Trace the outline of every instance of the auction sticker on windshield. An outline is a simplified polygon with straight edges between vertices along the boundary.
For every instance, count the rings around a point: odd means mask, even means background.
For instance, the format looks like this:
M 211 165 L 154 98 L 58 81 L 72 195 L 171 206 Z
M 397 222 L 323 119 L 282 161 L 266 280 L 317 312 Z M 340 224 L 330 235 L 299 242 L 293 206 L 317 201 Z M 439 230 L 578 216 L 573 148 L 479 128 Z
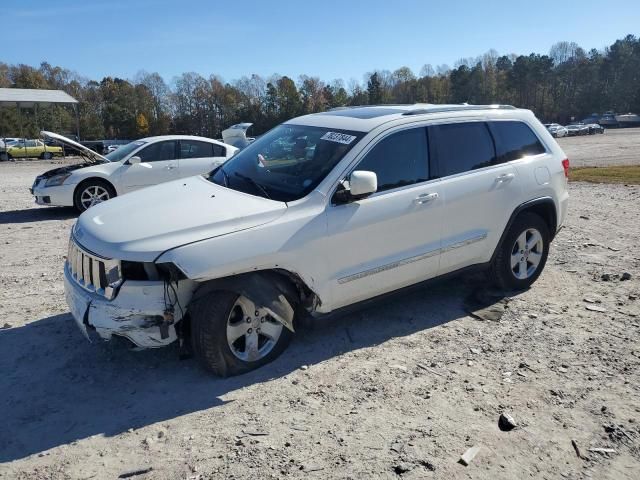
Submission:
M 321 138 L 321 140 L 325 140 L 339 143 L 348 145 L 358 137 L 350 135 L 336 132 L 326 132 Z

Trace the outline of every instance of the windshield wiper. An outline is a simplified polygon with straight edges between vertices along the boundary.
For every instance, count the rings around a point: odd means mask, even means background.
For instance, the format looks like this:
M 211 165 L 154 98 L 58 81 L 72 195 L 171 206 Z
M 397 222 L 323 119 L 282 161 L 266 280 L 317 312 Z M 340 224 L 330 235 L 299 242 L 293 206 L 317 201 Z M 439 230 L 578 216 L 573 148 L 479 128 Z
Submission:
M 220 168 L 221 173 L 222 173 L 225 186 L 225 187 L 229 187 L 229 176 L 222 166 Z
M 251 185 L 256 189 L 260 191 L 267 199 L 271 199 L 271 198 L 266 189 L 261 185 L 251 178 L 237 172 L 235 172 L 234 175 L 240 178 Z

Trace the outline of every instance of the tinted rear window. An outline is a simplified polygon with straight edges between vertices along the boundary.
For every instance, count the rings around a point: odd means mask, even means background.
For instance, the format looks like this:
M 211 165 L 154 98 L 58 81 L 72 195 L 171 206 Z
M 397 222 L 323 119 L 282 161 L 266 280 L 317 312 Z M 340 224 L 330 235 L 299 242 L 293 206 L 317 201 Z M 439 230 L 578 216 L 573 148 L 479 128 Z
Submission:
M 458 123 L 437 125 L 430 127 L 430 138 L 434 143 L 437 154 L 439 171 L 439 176 L 443 177 L 492 165 L 495 161 L 494 143 L 487 126 L 484 122 L 466 122 Z
M 488 123 L 496 141 L 497 155 L 497 162 L 502 163 L 518 159 L 527 156 L 540 154 L 545 152 L 545 148 L 541 143 L 538 138 L 527 124 L 517 121 L 496 121 Z
M 212 144 L 213 148 L 213 156 L 218 157 L 225 157 L 226 155 L 226 148 L 217 144 Z

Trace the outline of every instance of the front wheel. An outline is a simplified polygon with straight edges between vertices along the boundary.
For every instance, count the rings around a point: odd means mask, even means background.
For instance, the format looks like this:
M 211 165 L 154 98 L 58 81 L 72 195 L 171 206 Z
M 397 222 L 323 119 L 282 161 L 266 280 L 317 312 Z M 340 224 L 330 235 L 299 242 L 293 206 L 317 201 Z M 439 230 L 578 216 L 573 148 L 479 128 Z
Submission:
M 194 353 L 204 367 L 215 374 L 224 377 L 241 374 L 257 368 L 274 360 L 287 348 L 292 336 L 291 332 L 279 322 L 270 316 L 264 308 L 258 308 L 252 300 L 243 295 L 225 291 L 215 291 L 197 300 L 191 308 L 191 339 Z
M 97 180 L 89 180 L 78 187 L 75 192 L 74 197 L 74 206 L 79 212 L 83 212 L 89 208 L 97 204 L 108 200 L 116 196 L 116 193 L 112 186 L 103 181 Z
M 519 215 L 513 223 L 493 259 L 490 272 L 493 282 L 502 289 L 509 290 L 523 290 L 529 287 L 537 280 L 545 266 L 549 249 L 550 236 L 548 226 L 539 215 L 530 212 L 526 212 Z

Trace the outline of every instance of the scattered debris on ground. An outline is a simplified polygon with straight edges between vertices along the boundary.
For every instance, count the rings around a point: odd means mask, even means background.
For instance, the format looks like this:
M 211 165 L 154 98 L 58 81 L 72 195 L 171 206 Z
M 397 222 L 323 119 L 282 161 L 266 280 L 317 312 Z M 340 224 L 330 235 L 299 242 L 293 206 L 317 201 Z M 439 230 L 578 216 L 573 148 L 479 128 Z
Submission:
M 349 478 L 457 478 L 492 479 L 543 478 L 635 480 L 640 478 L 640 248 L 640 186 L 570 183 L 571 204 L 567 223 L 553 243 L 545 272 L 530 290 L 501 297 L 488 290 L 482 279 L 459 278 L 429 286 L 298 332 L 288 351 L 277 361 L 247 375 L 224 379 L 210 377 L 194 360 L 180 361 L 178 347 L 134 352 L 123 342 L 88 344 L 71 318 L 63 296 L 62 269 L 70 229 L 77 215 L 71 210 L 34 207 L 27 190 L 36 175 L 51 167 L 47 162 L 0 163 L 0 243 L 3 247 L 0 257 L 0 366 L 0 408 L 4 415 L 0 437 L 0 480 L 63 479 L 114 479 L 137 471 L 132 480 L 163 479 L 258 478 L 326 479 Z M 517 426 L 507 433 L 499 429 L 498 418 L 506 412 Z M 496 316 L 482 321 L 468 313 L 495 306 Z M 475 446 L 467 457 L 466 468 L 459 457 Z

